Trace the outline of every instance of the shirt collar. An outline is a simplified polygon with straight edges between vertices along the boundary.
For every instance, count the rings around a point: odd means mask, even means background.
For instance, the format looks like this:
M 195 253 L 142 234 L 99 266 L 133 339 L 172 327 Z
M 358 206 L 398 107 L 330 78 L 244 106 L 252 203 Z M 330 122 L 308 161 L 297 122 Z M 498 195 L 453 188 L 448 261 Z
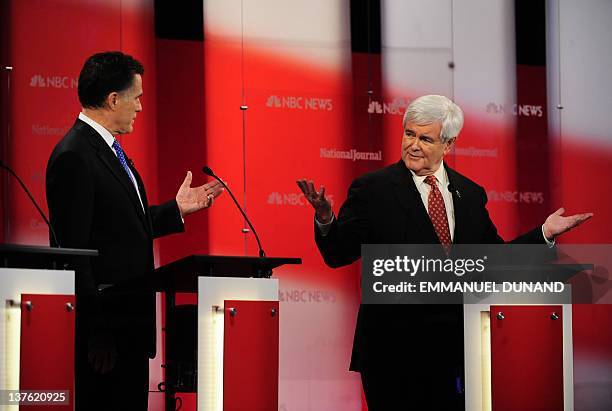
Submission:
M 448 178 L 443 161 L 439 168 L 433 174 L 437 181 L 438 187 L 442 187 L 446 188 L 448 184 Z M 419 187 L 425 183 L 426 185 L 425 180 L 427 176 L 417 176 L 414 171 L 410 170 L 411 174 L 416 185 Z
M 78 114 L 78 118 L 86 123 L 92 127 L 104 140 L 108 145 L 111 149 L 115 140 L 114 136 L 105 128 L 101 125 L 86 115 L 82 112 Z

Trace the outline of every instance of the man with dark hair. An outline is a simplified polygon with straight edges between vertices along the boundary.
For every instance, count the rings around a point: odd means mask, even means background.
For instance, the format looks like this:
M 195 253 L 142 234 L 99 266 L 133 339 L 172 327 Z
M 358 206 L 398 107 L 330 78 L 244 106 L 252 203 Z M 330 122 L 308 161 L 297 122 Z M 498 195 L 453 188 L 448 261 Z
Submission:
M 76 410 L 147 410 L 148 392 L 148 359 L 155 357 L 155 292 L 139 281 L 154 269 L 153 238 L 184 231 L 183 217 L 212 205 L 214 199 L 224 191 L 218 182 L 211 182 L 198 187 L 191 187 L 192 174 L 188 172 L 174 199 L 158 206 L 149 206 L 143 182 L 133 164 L 115 137 L 132 132 L 136 115 L 143 109 L 141 104 L 143 65 L 131 56 L 118 52 L 97 53 L 86 60 L 79 77 L 78 92 L 82 110 L 73 126 L 53 150 L 47 166 L 46 189 L 51 223 L 57 234 L 57 246 L 98 250 L 100 256 L 77 267 L 76 284 L 77 307 L 75 353 Z M 134 284 L 129 288 L 116 286 L 130 281 Z
M 357 178 L 349 189 L 348 196 L 336 218 L 323 186 L 317 191 L 312 180 L 301 179 L 296 182 L 315 211 L 315 241 L 326 264 L 331 267 L 341 267 L 361 258 L 361 244 L 440 244 L 447 253 L 453 244 L 493 244 L 504 243 L 486 210 L 487 196 L 483 188 L 444 164 L 443 159 L 451 150 L 463 125 L 463 111 L 446 96 L 429 95 L 420 97 L 410 103 L 404 115 L 400 162 Z M 390 305 L 362 304 L 359 310 L 354 340 L 350 369 L 360 373 L 369 411 L 389 410 L 450 411 L 464 410 L 464 401 L 458 380 L 462 375 L 464 353 L 463 340 L 463 311 L 461 305 Z M 526 244 L 553 243 L 555 237 L 591 218 L 591 213 L 564 216 L 561 208 L 546 219 L 544 224 L 517 238 L 513 242 Z
M 106 52 L 93 55 L 88 59 L 80 73 L 78 84 L 78 94 L 81 105 L 85 108 L 104 108 L 106 96 L 113 91 L 122 91 L 128 89 L 131 85 L 136 74 L 142 76 L 144 73 L 144 68 L 140 62 L 136 60 L 131 56 L 118 52 Z

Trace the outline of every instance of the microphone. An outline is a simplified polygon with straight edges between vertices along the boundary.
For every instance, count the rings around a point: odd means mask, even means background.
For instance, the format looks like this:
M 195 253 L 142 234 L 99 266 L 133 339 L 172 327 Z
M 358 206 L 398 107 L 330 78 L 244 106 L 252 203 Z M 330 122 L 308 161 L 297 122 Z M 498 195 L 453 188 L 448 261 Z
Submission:
M 460 191 L 453 186 L 452 183 L 449 182 L 449 184 L 447 186 L 448 191 L 452 193 L 450 194 L 455 194 L 458 199 L 461 199 L 461 195 Z
M 27 188 L 23 182 L 15 172 L 7 165 L 0 159 L 0 168 L 3 168 L 9 172 L 19 183 L 22 188 L 25 192 L 36 209 L 41 216 L 48 227 L 54 241 L 58 248 L 61 248 L 54 230 L 49 221 Z
M 231 191 L 227 185 L 217 176 L 214 173 L 207 165 L 202 168 L 203 173 L 219 181 L 222 185 L 228 192 L 244 218 L 254 235 L 258 245 L 259 249 L 259 257 L 265 257 L 265 253 L 262 247 L 260 240 L 256 231 L 245 213 L 242 208 L 239 204 Z

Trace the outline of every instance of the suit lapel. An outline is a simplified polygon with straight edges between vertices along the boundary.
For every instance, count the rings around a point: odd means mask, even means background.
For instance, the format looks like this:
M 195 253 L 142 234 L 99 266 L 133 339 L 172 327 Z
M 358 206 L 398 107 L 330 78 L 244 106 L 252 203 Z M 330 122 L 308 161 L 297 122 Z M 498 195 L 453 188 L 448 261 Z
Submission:
M 144 190 L 144 185 L 143 181 L 136 168 L 132 160 L 128 157 L 126 157 L 126 160 L 130 169 L 132 172 L 136 180 L 137 185 L 140 192 L 142 203 L 143 208 L 146 210 L 148 209 L 148 202 L 145 191 Z
M 144 184 L 141 177 L 137 171 L 132 160 L 129 158 L 127 158 L 127 162 L 136 180 L 140 194 L 140 197 L 142 201 L 142 207 L 144 207 L 145 213 L 145 224 L 148 231 L 151 236 L 153 236 L 153 232 L 152 225 L 150 217 L 148 202 L 145 189 Z
M 391 180 L 394 186 L 394 193 L 399 203 L 409 215 L 411 223 L 407 230 L 418 232 L 418 236 L 424 244 L 439 243 L 434 227 L 421 199 L 420 195 L 410 172 L 401 159 L 391 170 L 392 174 Z
M 89 131 L 87 134 L 89 142 L 96 150 L 97 154 L 101 161 L 110 171 L 126 192 L 136 210 L 136 212 L 148 232 L 150 232 L 150 228 L 146 221 L 146 217 L 143 210 L 143 206 L 140 201 L 133 183 L 111 148 L 110 148 L 96 131 L 88 125 L 80 120 L 84 129 Z
M 460 179 L 458 177 L 457 172 L 450 168 L 445 163 L 445 166 L 450 185 L 453 189 L 452 195 L 453 203 L 455 226 L 453 239 L 453 243 L 460 244 L 463 242 L 466 232 L 467 225 L 469 225 L 468 220 L 468 209 L 466 203 L 467 199 L 463 198 L 465 191 Z

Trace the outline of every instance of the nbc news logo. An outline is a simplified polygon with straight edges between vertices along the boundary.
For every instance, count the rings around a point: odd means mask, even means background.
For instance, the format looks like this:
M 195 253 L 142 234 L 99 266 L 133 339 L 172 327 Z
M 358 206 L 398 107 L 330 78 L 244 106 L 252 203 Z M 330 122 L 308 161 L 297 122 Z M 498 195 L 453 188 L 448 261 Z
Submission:
M 76 88 L 79 81 L 75 78 L 71 78 L 67 76 L 52 76 L 44 77 L 40 74 L 36 74 L 31 77 L 29 86 L 35 88 L 56 88 L 63 89 Z
M 403 115 L 404 112 L 409 103 L 409 99 L 399 97 L 394 99 L 390 102 L 382 102 L 375 100 L 371 100 L 366 111 L 370 114 L 384 114 Z
M 287 193 L 273 192 L 268 195 L 267 204 L 277 206 L 307 206 L 308 202 L 302 193 Z M 327 197 L 333 206 L 334 203 L 333 195 L 327 193 Z
M 288 109 L 322 111 L 331 111 L 333 108 L 333 104 L 332 99 L 328 98 L 293 96 L 282 96 L 270 95 L 266 101 L 266 107 L 276 109 L 281 108 Z
M 543 112 L 544 110 L 542 105 L 514 104 L 511 105 L 497 104 L 493 102 L 489 102 L 486 106 L 485 111 L 489 114 L 503 114 L 510 113 L 514 116 L 535 117 L 543 117 Z

